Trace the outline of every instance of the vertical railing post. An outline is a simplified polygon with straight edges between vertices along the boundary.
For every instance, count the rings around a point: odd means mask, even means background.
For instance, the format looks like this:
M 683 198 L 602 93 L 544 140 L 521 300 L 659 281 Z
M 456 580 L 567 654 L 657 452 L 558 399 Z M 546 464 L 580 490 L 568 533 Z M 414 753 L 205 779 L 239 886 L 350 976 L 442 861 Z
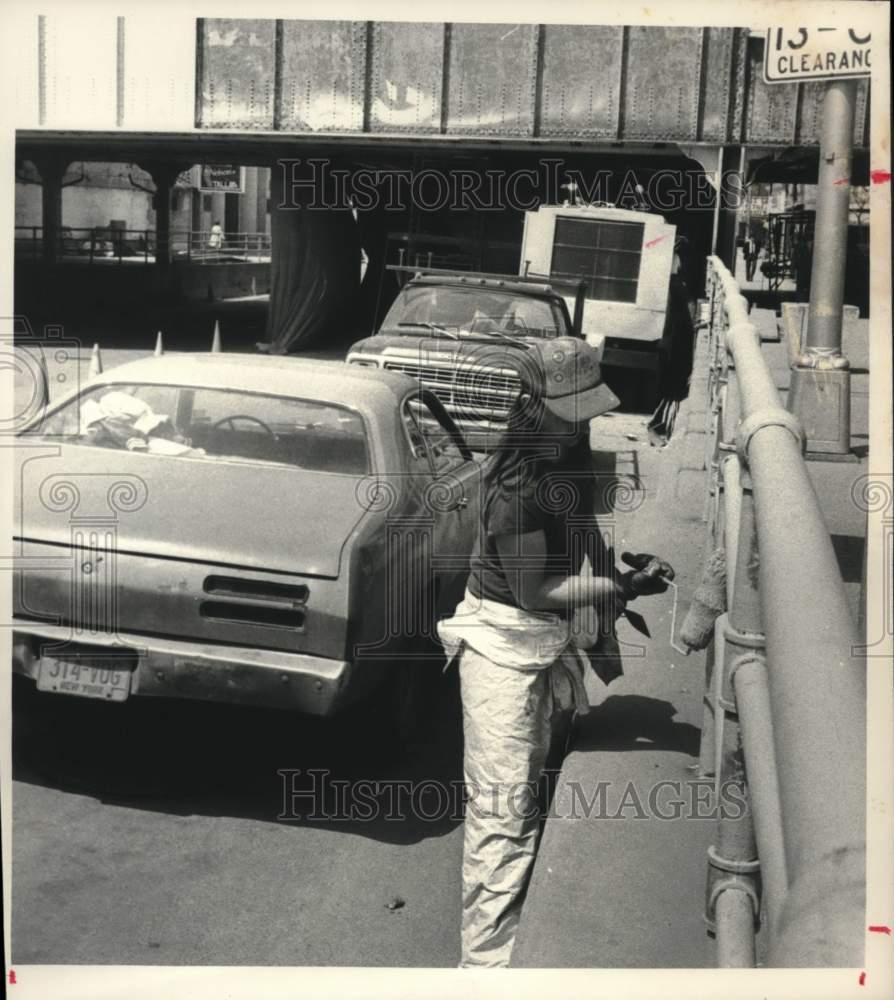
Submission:
M 721 657 L 715 668 L 720 674 L 718 708 L 723 714 L 717 782 L 717 825 L 714 842 L 708 849 L 708 876 L 706 892 L 706 920 L 715 931 L 717 943 L 717 964 L 721 967 L 749 967 L 755 964 L 755 929 L 760 911 L 761 886 L 751 804 L 746 779 L 741 729 L 737 713 L 733 675 L 737 668 L 763 648 L 757 580 L 757 540 L 754 507 L 749 476 L 742 470 L 736 562 L 732 604 L 725 618 Z
M 716 645 L 712 640 L 708 645 L 705 652 L 704 691 L 703 696 L 703 719 L 700 740 L 698 773 L 701 777 L 716 776 L 715 760 L 716 756 L 717 724 L 716 704 L 713 696 L 713 683 L 716 669 Z

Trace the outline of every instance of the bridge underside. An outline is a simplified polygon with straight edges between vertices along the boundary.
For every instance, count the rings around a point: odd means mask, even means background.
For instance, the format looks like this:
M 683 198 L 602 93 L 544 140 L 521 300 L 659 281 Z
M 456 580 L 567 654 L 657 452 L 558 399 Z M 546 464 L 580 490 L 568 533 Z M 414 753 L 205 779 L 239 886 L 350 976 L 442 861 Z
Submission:
M 587 200 L 615 201 L 667 170 L 686 176 L 685 193 L 669 206 L 651 199 L 651 207 L 668 217 L 702 260 L 713 251 L 730 264 L 734 248 L 734 208 L 714 196 L 719 177 L 731 173 L 734 187 L 753 181 L 815 182 L 823 83 L 768 86 L 761 80 L 762 40 L 745 29 L 576 25 L 426 23 L 249 19 L 199 19 L 195 24 L 195 115 L 192 131 L 153 132 L 32 129 L 18 132 L 17 157 L 35 162 L 44 181 L 44 258 L 51 261 L 61 218 L 60 183 L 68 163 L 81 160 L 136 162 L 151 174 L 157 187 L 157 245 L 165 248 L 169 223 L 165 193 L 181 171 L 198 162 L 272 166 L 273 262 L 269 338 L 294 343 L 314 337 L 340 319 L 345 301 L 357 299 L 363 312 L 382 305 L 378 281 L 396 232 L 412 252 L 414 233 L 453 246 L 466 242 L 470 265 L 506 272 L 517 268 L 524 207 L 563 200 L 568 179 L 584 181 L 578 189 Z M 315 158 L 351 179 L 365 171 L 513 176 L 524 171 L 535 177 L 514 190 L 528 204 L 502 202 L 486 213 L 465 205 L 420 206 L 423 188 L 383 212 L 381 188 L 370 211 L 288 212 L 301 197 Z M 854 183 L 866 183 L 869 109 L 869 81 L 860 81 L 856 113 Z M 360 246 L 368 257 L 366 289 L 356 289 Z M 156 259 L 163 289 L 171 261 L 163 248 Z M 119 92 L 126 95 L 125 49 L 119 49 Z M 128 102 L 121 100 L 118 116 L 126 127 Z M 280 161 L 301 161 L 301 168 L 277 166 Z
M 386 276 L 385 263 L 396 263 L 400 254 L 433 253 L 436 264 L 517 274 L 525 208 L 568 198 L 568 178 L 578 178 L 580 194 L 635 207 L 634 186 L 639 183 L 649 195 L 678 191 L 666 204 L 647 199 L 686 237 L 693 261 L 703 261 L 713 250 L 731 264 L 735 240 L 735 203 L 724 206 L 715 193 L 716 174 L 720 169 L 746 181 L 811 183 L 817 178 L 817 149 L 604 142 L 458 139 L 447 137 L 296 135 L 200 132 L 171 134 L 41 132 L 19 133 L 16 158 L 36 163 L 44 182 L 44 242 L 50 252 L 61 224 L 61 178 L 69 163 L 83 161 L 137 163 L 149 172 L 160 190 L 171 187 L 179 173 L 195 163 L 218 162 L 270 166 L 272 262 L 266 339 L 285 350 L 325 339 L 328 331 L 353 327 L 374 328 L 397 289 Z M 419 176 L 434 173 L 455 180 L 459 174 L 483 183 L 460 204 L 454 200 L 434 205 L 439 189 L 430 180 L 416 190 L 380 183 L 372 207 L 354 215 L 342 205 L 325 211 L 292 211 L 313 196 L 336 207 L 340 197 L 332 178 L 341 171 L 349 190 L 358 174 Z M 176 266 L 163 251 L 169 219 L 157 210 L 157 289 L 161 295 L 175 285 Z M 487 186 L 487 175 L 506 179 L 524 174 L 511 192 Z M 868 159 L 863 151 L 855 158 L 855 183 L 868 172 Z M 475 210 L 475 199 L 491 199 L 490 210 Z M 364 281 L 359 278 L 361 247 L 367 259 Z M 697 289 L 703 276 L 697 264 L 693 278 Z

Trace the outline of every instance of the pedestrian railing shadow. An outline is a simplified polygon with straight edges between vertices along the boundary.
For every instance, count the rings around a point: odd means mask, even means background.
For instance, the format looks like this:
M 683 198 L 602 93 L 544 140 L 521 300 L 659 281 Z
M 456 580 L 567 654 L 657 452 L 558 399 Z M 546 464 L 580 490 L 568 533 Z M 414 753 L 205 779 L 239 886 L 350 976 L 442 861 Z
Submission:
M 636 694 L 610 695 L 605 701 L 578 717 L 572 738 L 572 749 L 580 752 L 661 750 L 681 753 L 697 757 L 699 752 L 700 729 L 692 724 L 675 720 L 676 708 L 669 701 Z

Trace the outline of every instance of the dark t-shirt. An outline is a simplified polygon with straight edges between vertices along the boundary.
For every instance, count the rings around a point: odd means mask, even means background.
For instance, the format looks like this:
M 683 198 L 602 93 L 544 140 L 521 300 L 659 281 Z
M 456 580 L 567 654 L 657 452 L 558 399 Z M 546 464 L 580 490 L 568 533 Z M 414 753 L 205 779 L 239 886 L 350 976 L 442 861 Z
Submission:
M 546 541 L 546 575 L 573 575 L 580 571 L 584 553 L 588 549 L 595 574 L 601 576 L 607 563 L 604 546 L 593 515 L 593 492 L 588 478 L 577 475 L 563 484 L 563 474 L 558 472 L 541 482 L 539 489 L 529 486 L 510 491 L 497 488 L 489 503 L 485 502 L 483 512 L 484 522 L 479 545 L 472 557 L 468 586 L 472 595 L 518 607 L 508 575 L 521 572 L 520 562 L 504 566 L 496 545 L 497 536 L 515 537 L 543 530 Z

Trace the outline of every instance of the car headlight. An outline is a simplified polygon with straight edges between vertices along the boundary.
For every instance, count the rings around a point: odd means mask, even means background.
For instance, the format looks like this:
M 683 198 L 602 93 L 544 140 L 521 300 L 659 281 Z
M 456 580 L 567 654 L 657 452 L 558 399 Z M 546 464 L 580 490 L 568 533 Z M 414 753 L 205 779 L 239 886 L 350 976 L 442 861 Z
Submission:
M 356 355 L 347 357 L 347 363 L 359 366 L 368 367 L 379 367 L 379 362 L 375 359 L 367 358 Z

